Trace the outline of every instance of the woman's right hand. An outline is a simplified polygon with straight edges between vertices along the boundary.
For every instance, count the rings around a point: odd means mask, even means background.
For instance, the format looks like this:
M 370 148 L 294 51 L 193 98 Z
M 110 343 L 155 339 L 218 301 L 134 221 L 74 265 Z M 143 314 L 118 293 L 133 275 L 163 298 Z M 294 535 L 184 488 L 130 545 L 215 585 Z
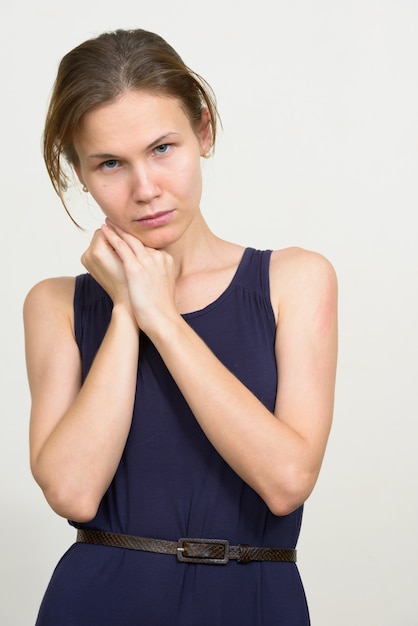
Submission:
M 121 260 L 104 236 L 99 228 L 95 232 L 89 246 L 81 257 L 81 262 L 86 269 L 108 294 L 115 305 L 121 303 L 131 309 L 130 301 L 125 273 Z

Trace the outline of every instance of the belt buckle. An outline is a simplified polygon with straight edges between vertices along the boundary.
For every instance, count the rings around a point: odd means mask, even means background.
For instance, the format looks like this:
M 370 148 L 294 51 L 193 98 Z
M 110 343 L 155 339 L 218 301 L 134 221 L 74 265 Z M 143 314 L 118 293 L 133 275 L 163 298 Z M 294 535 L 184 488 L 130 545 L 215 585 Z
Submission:
M 180 538 L 177 542 L 177 558 L 179 562 L 198 563 L 202 563 L 220 565 L 227 564 L 229 560 L 229 543 L 227 540 L 194 538 Z M 223 548 L 223 557 L 215 557 L 205 556 L 205 551 L 202 547 L 202 553 L 195 556 L 187 556 L 187 544 L 203 544 L 208 546 L 208 551 L 216 546 L 219 546 Z

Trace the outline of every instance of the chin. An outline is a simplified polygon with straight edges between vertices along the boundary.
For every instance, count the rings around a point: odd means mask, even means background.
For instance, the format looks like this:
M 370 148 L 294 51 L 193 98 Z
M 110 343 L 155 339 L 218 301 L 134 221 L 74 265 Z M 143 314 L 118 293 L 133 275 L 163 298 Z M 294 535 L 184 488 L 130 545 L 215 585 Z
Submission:
M 177 242 L 179 238 L 178 234 L 176 235 L 172 232 L 163 232 L 163 228 L 159 232 L 157 228 L 155 231 L 140 235 L 136 234 L 135 235 L 141 242 L 144 246 L 155 249 L 165 249 L 169 247 Z

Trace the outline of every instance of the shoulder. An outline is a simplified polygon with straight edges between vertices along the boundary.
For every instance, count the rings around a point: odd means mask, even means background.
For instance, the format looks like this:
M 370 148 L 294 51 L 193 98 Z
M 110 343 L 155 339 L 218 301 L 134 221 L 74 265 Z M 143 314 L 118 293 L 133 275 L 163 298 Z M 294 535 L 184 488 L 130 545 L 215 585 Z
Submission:
M 273 251 L 271 256 L 270 271 L 271 295 L 272 301 L 275 311 L 282 311 L 284 307 L 305 305 L 308 309 L 317 306 L 321 302 L 326 301 L 330 307 L 335 306 L 337 295 L 337 278 L 335 270 L 330 261 L 320 253 L 295 247 Z
M 25 319 L 30 316 L 36 315 L 37 313 L 45 315 L 49 312 L 57 314 L 62 313 L 67 314 L 71 314 L 73 306 L 73 302 L 75 286 L 75 277 L 57 277 L 42 280 L 33 286 L 28 293 L 24 302 L 24 313 Z
M 56 277 L 42 280 L 33 286 L 28 293 L 25 300 L 25 306 L 40 301 L 58 301 L 72 299 L 74 294 L 76 277 Z
M 289 248 L 273 251 L 271 257 L 271 268 L 273 279 L 276 275 L 284 278 L 289 276 L 293 278 L 296 276 L 306 277 L 319 276 L 332 276 L 336 281 L 336 274 L 334 268 L 329 260 L 320 253 L 296 247 Z

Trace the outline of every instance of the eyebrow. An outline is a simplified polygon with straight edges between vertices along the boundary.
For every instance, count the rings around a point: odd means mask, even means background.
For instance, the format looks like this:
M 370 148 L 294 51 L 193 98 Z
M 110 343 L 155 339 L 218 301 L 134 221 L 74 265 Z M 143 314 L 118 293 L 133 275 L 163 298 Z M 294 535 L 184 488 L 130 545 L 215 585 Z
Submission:
M 159 137 L 148 145 L 145 150 L 149 150 L 155 147 L 164 143 L 168 140 L 181 135 L 181 133 L 173 131 L 165 134 Z M 119 157 L 115 154 L 103 152 L 104 153 L 93 153 L 88 155 L 88 159 L 117 160 Z

